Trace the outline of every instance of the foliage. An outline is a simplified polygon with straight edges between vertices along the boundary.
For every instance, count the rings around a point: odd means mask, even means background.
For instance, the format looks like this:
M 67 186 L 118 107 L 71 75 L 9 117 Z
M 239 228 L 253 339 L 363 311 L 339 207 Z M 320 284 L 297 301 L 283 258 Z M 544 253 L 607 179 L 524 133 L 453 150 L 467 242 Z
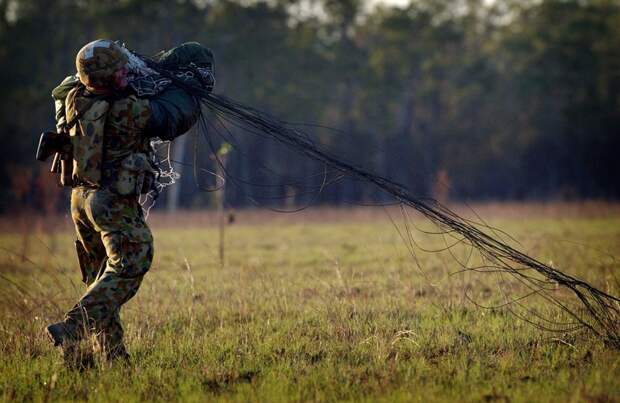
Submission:
M 316 136 L 346 158 L 405 184 L 419 194 L 431 194 L 438 176 L 450 179 L 450 197 L 458 199 L 580 197 L 616 198 L 620 195 L 617 127 L 620 122 L 620 2 L 612 0 L 516 2 L 508 0 L 491 1 L 417 0 L 404 9 L 381 7 L 367 13 L 361 1 L 313 0 L 325 9 L 325 16 L 290 14 L 303 0 L 262 2 L 133 0 L 100 2 L 92 1 L 4 0 L 0 2 L 0 133 L 5 152 L 0 174 L 2 189 L 10 187 L 9 170 L 30 169 L 36 164 L 32 157 L 38 131 L 53 126 L 50 89 L 73 70 L 73 56 L 83 44 L 99 36 L 119 39 L 142 54 L 151 54 L 184 41 L 197 40 L 210 46 L 216 54 L 216 91 L 292 121 L 320 123 L 344 130 L 346 135 L 316 127 Z M 229 159 L 230 174 L 253 183 L 270 183 L 280 196 L 291 193 L 286 183 L 316 175 L 316 166 L 270 144 L 241 136 Z M 331 185 L 319 201 L 326 203 L 361 202 L 374 196 L 360 183 L 345 181 Z M 238 206 L 247 204 L 253 187 L 240 184 L 227 188 L 229 203 Z M 35 204 L 38 195 L 33 191 L 26 200 L 16 200 L 5 189 L 0 196 L 0 207 L 6 210 L 17 202 Z M 198 196 L 190 174 L 184 176 L 182 200 L 189 206 Z M 194 160 L 207 165 L 212 159 L 204 155 Z M 210 150 L 198 141 L 201 155 Z

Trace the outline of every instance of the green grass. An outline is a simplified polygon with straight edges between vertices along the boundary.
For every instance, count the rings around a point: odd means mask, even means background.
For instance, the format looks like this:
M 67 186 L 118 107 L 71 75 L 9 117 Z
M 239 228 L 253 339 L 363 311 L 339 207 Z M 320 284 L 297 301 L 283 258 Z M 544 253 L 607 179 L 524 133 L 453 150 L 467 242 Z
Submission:
M 32 235 L 26 244 L 22 234 L 0 234 L 0 389 L 3 401 L 91 400 L 96 401 L 317 401 L 589 401 L 616 401 L 620 400 L 620 354 L 586 333 L 562 334 L 546 333 L 516 318 L 506 310 L 485 310 L 466 299 L 463 290 L 480 305 L 502 302 L 496 275 L 485 274 L 447 275 L 459 269 L 448 253 L 417 253 L 421 267 L 417 267 L 394 226 L 386 219 L 361 222 L 269 224 L 246 226 L 237 223 L 227 230 L 226 266 L 219 266 L 216 229 L 155 228 L 156 259 L 138 294 L 123 310 L 127 342 L 132 358 L 132 367 L 99 365 L 84 373 L 64 368 L 58 351 L 51 346 L 41 331 L 47 323 L 59 320 L 83 290 L 71 245 L 73 234 Z M 616 255 L 620 255 L 620 217 L 586 218 L 573 216 L 565 218 L 496 217 L 492 222 L 522 242 L 521 248 L 565 271 L 583 277 L 606 291 L 619 295 Z M 441 246 L 441 238 L 414 233 L 421 246 Z M 516 297 L 522 290 L 509 281 L 501 287 Z M 531 301 L 538 312 L 551 312 L 547 304 Z M 454 251 L 464 257 L 466 249 Z

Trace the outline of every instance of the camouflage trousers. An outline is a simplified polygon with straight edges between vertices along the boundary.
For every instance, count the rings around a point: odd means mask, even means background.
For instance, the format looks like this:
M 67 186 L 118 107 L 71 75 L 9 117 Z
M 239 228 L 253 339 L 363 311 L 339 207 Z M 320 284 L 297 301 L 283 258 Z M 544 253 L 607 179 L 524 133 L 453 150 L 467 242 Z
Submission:
M 76 247 L 82 273 L 82 279 L 88 288 L 76 305 L 64 317 L 65 326 L 72 340 L 78 341 L 92 334 L 96 336 L 100 348 L 108 358 L 126 357 L 127 353 L 123 341 L 123 330 L 120 320 L 120 307 L 135 295 L 145 274 L 149 270 L 153 256 L 153 241 L 151 233 L 144 220 L 141 208 L 136 197 L 120 196 L 106 189 L 93 189 L 82 187 L 73 188 L 71 199 L 71 212 L 77 233 Z

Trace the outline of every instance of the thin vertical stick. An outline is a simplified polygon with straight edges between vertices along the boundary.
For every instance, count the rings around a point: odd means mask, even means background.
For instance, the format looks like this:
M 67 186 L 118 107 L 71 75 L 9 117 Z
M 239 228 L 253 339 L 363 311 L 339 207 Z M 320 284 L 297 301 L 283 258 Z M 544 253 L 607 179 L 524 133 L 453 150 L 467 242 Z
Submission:
M 216 167 L 216 172 L 217 178 L 222 180 L 222 184 L 216 192 L 216 200 L 219 218 L 219 252 L 220 266 L 223 268 L 225 264 L 225 229 L 226 223 L 225 196 L 226 181 L 224 180 L 225 176 L 227 159 L 227 155 L 230 149 L 230 145 L 228 143 L 224 143 L 220 148 L 217 154 L 218 157 Z

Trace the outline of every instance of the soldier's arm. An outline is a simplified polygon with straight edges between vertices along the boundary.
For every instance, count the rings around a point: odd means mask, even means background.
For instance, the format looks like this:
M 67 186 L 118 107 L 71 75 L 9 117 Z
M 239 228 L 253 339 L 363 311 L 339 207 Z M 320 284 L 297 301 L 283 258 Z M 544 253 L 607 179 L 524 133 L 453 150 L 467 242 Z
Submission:
M 55 103 L 55 118 L 57 131 L 60 132 L 63 130 L 66 124 L 65 101 L 67 95 L 79 82 L 77 75 L 72 75 L 65 78 L 57 87 L 52 90 L 52 97 Z
M 187 132 L 196 122 L 200 115 L 200 104 L 194 97 L 175 85 L 171 85 L 160 93 L 150 99 L 150 103 L 151 115 L 145 131 L 149 137 L 158 137 L 164 140 L 172 140 Z

